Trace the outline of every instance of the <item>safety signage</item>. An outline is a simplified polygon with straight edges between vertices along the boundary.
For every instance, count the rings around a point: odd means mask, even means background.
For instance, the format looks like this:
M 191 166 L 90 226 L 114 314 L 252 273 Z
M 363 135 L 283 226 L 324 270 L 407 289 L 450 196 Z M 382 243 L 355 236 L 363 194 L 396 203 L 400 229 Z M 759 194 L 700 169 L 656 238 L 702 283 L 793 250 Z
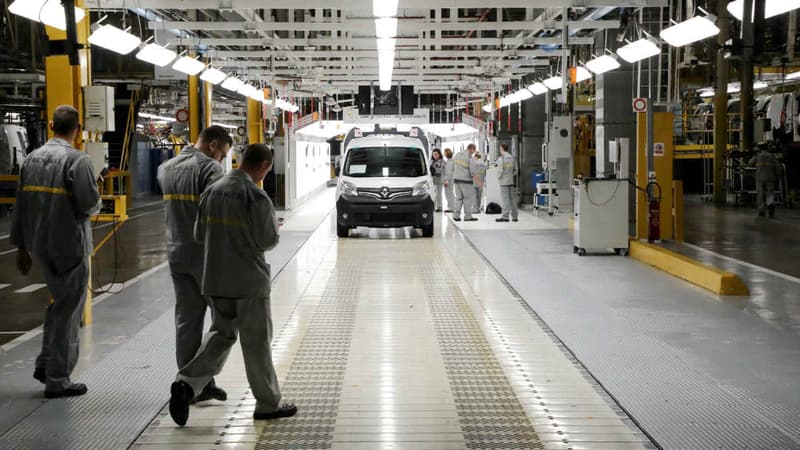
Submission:
M 176 120 L 181 123 L 188 123 L 190 114 L 188 109 L 182 108 L 183 109 L 179 109 L 176 113 Z
M 656 142 L 658 143 L 654 143 L 654 156 L 664 156 L 665 154 L 665 144 L 660 142 Z
M 645 112 L 647 109 L 647 99 L 643 98 L 635 98 L 632 104 L 634 112 Z

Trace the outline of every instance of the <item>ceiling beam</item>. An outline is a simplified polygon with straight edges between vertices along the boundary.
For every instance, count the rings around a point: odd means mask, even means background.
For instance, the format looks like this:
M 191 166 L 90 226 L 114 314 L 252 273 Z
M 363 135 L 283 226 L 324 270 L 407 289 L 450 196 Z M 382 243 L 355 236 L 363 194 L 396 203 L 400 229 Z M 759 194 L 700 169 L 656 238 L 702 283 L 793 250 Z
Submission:
M 266 3 L 262 0 L 174 0 L 166 3 L 162 0 L 84 0 L 84 6 L 91 9 L 122 9 L 129 8 L 174 9 L 188 10 L 193 9 L 218 9 L 222 10 L 245 9 L 261 9 L 267 6 L 273 9 L 320 9 L 331 8 L 331 0 L 276 0 Z M 535 8 L 604 7 L 645 7 L 668 6 L 668 0 L 536 0 Z M 401 9 L 460 8 L 485 8 L 487 4 L 486 0 L 438 0 L 434 2 L 427 0 L 403 0 Z M 362 0 L 338 0 L 336 4 L 337 9 L 351 11 L 363 14 L 370 4 Z M 490 5 L 495 8 L 529 8 L 533 6 L 531 0 L 493 0 Z
M 170 38 L 165 41 L 172 45 L 181 45 L 193 47 L 204 46 L 306 46 L 317 47 L 321 46 L 334 47 L 348 47 L 356 49 L 377 49 L 375 36 L 362 38 L 340 38 L 336 37 L 326 38 L 300 39 L 242 38 L 208 38 L 194 39 Z M 429 38 L 400 38 L 395 39 L 397 48 L 409 46 L 430 46 L 434 45 L 443 46 L 511 46 L 516 47 L 524 45 L 561 45 L 563 40 L 559 37 L 555 38 Z M 594 37 L 569 37 L 569 45 L 590 45 L 595 42 Z
M 239 58 L 250 59 L 279 58 L 363 58 L 376 59 L 375 50 L 308 50 L 304 51 L 270 50 L 255 51 L 225 50 L 212 50 L 206 51 L 206 56 L 213 58 Z M 490 58 L 519 57 L 528 58 L 560 56 L 561 52 L 554 50 L 465 50 L 456 51 L 428 50 L 417 50 L 397 49 L 396 54 L 396 59 L 421 57 L 438 58 Z
M 163 22 L 149 22 L 149 29 L 154 30 L 223 31 L 295 31 L 299 29 L 306 31 L 347 31 L 374 34 L 375 24 L 373 19 L 357 19 L 349 18 L 340 22 L 304 22 L 300 23 L 278 22 L 179 22 L 175 21 Z M 398 35 L 416 35 L 420 31 L 452 31 L 533 30 L 537 31 L 545 28 L 561 29 L 561 23 L 554 21 L 514 21 L 486 22 L 464 21 L 435 23 L 416 18 L 400 18 L 398 25 Z M 568 26 L 572 29 L 616 29 L 620 27 L 619 20 L 599 20 L 597 21 L 569 21 Z

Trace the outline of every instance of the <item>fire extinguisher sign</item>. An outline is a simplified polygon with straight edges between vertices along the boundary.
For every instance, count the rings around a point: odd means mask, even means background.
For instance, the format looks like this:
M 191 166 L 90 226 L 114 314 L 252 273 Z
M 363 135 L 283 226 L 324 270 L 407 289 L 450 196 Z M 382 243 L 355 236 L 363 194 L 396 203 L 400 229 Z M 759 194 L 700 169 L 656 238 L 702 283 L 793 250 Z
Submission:
M 654 151 L 654 156 L 659 157 L 663 157 L 665 154 L 665 144 L 660 142 L 656 142 L 653 149 Z

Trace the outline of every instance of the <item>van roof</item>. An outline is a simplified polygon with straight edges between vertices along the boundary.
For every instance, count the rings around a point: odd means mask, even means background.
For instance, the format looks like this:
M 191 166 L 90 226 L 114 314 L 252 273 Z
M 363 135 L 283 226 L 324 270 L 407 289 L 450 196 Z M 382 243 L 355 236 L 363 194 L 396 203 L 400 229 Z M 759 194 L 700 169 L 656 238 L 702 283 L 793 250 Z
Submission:
M 381 147 L 385 145 L 394 146 L 415 147 L 424 150 L 424 146 L 420 139 L 393 134 L 388 134 L 386 135 L 370 135 L 365 137 L 352 139 L 348 144 L 346 150 L 356 147 Z

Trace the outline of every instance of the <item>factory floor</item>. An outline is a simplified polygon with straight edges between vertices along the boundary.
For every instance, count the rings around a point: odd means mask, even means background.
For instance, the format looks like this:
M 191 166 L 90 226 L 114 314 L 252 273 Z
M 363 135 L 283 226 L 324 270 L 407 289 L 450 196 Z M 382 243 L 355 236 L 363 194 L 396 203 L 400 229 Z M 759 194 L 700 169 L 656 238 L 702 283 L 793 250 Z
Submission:
M 30 376 L 41 335 L 33 330 L 3 346 L 0 358 L 0 448 L 183 448 L 234 449 L 271 448 L 424 449 L 477 448 L 627 449 L 632 448 L 799 448 L 800 436 L 800 328 L 792 325 L 800 316 L 800 282 L 787 274 L 777 288 L 765 281 L 753 297 L 730 299 L 717 297 L 631 259 L 618 256 L 575 256 L 565 214 L 551 218 L 524 211 L 518 223 L 495 223 L 495 216 L 479 215 L 479 222 L 455 223 L 445 215 L 437 216 L 435 238 L 427 239 L 408 229 L 382 230 L 360 228 L 348 239 L 336 239 L 332 189 L 286 215 L 279 246 L 266 255 L 273 268 L 274 358 L 285 398 L 297 402 L 298 416 L 271 422 L 251 421 L 254 400 L 244 377 L 241 353 L 236 346 L 217 382 L 229 391 L 228 401 L 193 405 L 187 427 L 176 428 L 165 409 L 175 371 L 172 314 L 173 295 L 168 270 L 163 263 L 163 237 L 156 236 L 163 226 L 143 219 L 164 220 L 157 212 L 128 222 L 117 247 L 131 249 L 122 259 L 133 259 L 139 267 L 116 278 L 127 282 L 101 297 L 95 308 L 95 323 L 82 330 L 81 360 L 73 377 L 89 385 L 90 393 L 80 399 L 43 400 L 40 386 Z M 766 281 L 778 271 L 741 263 Z M 2 277 L 13 281 L 13 265 L 4 264 Z M 108 274 L 113 255 L 97 265 Z

